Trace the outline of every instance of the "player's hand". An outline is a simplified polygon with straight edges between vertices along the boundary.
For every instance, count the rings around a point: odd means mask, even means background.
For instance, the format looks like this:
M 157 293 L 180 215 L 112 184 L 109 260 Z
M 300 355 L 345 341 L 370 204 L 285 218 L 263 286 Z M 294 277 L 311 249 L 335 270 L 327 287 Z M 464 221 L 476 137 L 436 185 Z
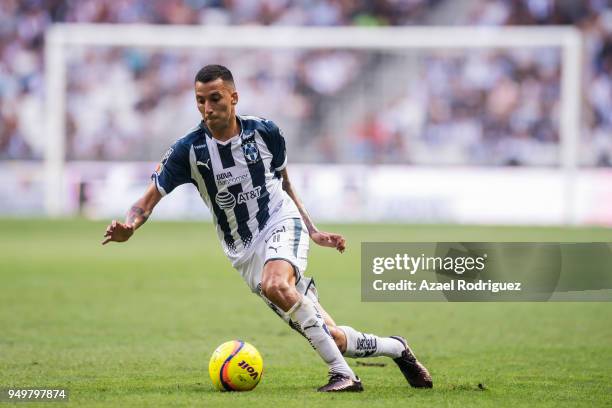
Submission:
M 331 247 L 337 249 L 342 254 L 346 248 L 346 242 L 344 238 L 339 234 L 330 233 L 319 231 L 311 234 L 310 236 L 312 240 L 316 243 L 321 246 L 327 247 Z
M 108 226 L 104 235 L 105 239 L 103 240 L 102 245 L 104 245 L 111 241 L 119 242 L 123 242 L 128 240 L 132 236 L 134 232 L 134 226 L 132 225 L 126 224 L 113 220 L 111 224 Z

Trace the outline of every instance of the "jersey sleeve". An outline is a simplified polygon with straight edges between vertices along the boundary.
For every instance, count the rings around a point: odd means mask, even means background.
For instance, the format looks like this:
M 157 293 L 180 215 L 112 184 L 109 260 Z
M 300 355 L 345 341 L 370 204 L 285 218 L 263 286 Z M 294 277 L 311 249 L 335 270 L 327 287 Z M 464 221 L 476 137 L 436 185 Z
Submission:
M 274 122 L 268 120 L 265 122 L 268 132 L 268 138 L 267 145 L 273 157 L 271 163 L 274 170 L 278 172 L 283 170 L 287 164 L 287 158 L 285 140 L 282 132 Z
M 151 177 L 160 193 L 163 197 L 168 194 L 178 186 L 187 183 L 191 181 L 189 166 L 188 150 L 178 141 L 167 150 L 160 161 Z

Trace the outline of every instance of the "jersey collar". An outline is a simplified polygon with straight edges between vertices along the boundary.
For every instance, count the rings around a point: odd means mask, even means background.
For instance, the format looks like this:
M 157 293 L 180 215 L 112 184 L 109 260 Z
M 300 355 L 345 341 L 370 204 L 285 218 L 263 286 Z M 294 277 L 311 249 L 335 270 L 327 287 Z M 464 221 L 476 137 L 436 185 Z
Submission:
M 203 131 L 205 135 L 216 142 L 220 144 L 225 145 L 229 143 L 234 140 L 237 136 L 241 140 L 244 133 L 245 126 L 244 125 L 243 119 L 238 115 L 236 115 L 236 118 L 240 126 L 240 130 L 239 134 L 232 137 L 226 141 L 225 142 L 221 142 L 217 140 L 212 136 L 212 132 L 210 130 L 206 125 L 204 120 L 201 120 L 199 126 Z

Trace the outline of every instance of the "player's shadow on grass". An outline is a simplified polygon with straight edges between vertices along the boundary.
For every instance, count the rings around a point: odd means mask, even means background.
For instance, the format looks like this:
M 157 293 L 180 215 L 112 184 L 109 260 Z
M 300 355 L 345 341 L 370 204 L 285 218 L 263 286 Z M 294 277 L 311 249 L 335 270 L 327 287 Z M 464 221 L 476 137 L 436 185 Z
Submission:
M 267 384 L 261 384 L 254 390 L 247 392 L 221 392 L 214 388 L 211 384 L 204 382 L 169 384 L 163 386 L 157 385 L 142 386 L 131 388 L 131 391 L 137 391 L 149 393 L 171 394 L 226 395 L 230 398 L 242 398 L 236 396 L 245 396 L 263 393 L 267 395 L 297 395 L 300 393 L 316 393 L 316 389 L 321 384 L 275 384 L 271 383 Z M 407 396 L 438 391 L 449 392 L 463 392 L 470 391 L 485 392 L 489 390 L 484 383 L 470 383 L 448 384 L 439 385 L 432 390 L 424 389 L 415 389 L 403 384 L 384 384 L 372 383 L 369 387 L 373 394 L 381 395 L 401 393 Z M 369 394 L 367 387 L 364 394 Z M 324 393 L 318 393 L 316 394 L 328 395 Z
M 262 392 L 271 393 L 283 393 L 306 392 L 316 390 L 317 385 L 301 385 L 297 384 L 293 385 L 275 385 L 271 384 L 267 385 L 261 384 L 254 390 L 247 392 L 221 392 L 208 383 L 190 383 L 186 384 L 170 384 L 161 386 L 157 385 L 142 386 L 131 388 L 132 391 L 146 392 L 151 393 L 173 394 L 177 393 L 194 394 L 212 394 L 217 395 L 221 394 L 232 395 L 251 395 Z
M 477 391 L 479 392 L 488 391 L 488 389 L 484 383 L 464 383 L 462 384 L 449 384 L 445 387 L 445 391 Z

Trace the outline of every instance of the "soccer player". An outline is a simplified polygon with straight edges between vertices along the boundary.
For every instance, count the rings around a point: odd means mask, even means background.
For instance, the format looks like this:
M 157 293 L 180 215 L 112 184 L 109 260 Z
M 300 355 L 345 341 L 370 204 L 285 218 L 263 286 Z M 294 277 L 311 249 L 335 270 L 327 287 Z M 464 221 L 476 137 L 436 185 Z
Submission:
M 221 244 L 226 255 L 253 292 L 259 296 L 294 329 L 304 336 L 329 367 L 329 381 L 317 391 L 363 391 L 362 383 L 343 358 L 387 356 L 395 360 L 410 386 L 432 388 L 432 380 L 426 368 L 419 363 L 404 338 L 398 336 L 384 337 L 362 333 L 348 326 L 338 326 L 320 305 L 313 279 L 305 276 L 309 238 L 319 245 L 334 248 L 342 253 L 345 249 L 345 240 L 341 235 L 318 230 L 292 187 L 288 174 L 284 137 L 278 127 L 271 121 L 257 117 L 236 115 L 235 111 L 238 95 L 231 72 L 221 65 L 207 65 L 198 72 L 195 79 L 195 94 L 197 107 L 204 119 L 183 137 L 177 140 L 165 154 L 152 176 L 152 182 L 143 195 L 129 210 L 124 223 L 113 220 L 107 229 L 102 243 L 127 241 L 147 220 L 157 203 L 179 185 L 189 183 L 195 186 L 207 207 L 211 210 Z

